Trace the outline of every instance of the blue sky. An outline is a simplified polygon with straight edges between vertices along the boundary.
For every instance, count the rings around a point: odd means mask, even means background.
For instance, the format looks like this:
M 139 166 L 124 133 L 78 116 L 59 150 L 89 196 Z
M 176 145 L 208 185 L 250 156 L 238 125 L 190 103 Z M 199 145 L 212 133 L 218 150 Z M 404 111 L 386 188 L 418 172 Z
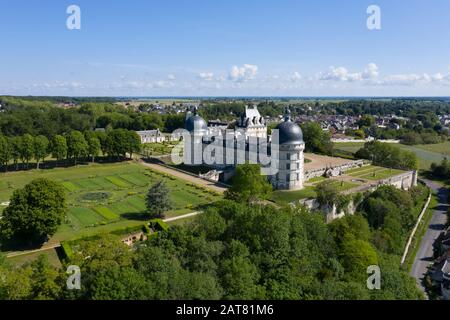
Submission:
M 25 95 L 156 96 L 167 95 L 190 96 L 288 95 L 295 96 L 450 96 L 450 1 L 446 0 L 371 0 L 280 0 L 276 1 L 238 0 L 113 0 L 46 0 L 36 1 L 14 0 L 0 0 L 0 94 Z M 368 16 L 366 9 L 371 3 L 381 7 L 381 30 L 368 30 L 366 23 Z M 70 30 L 66 28 L 67 7 L 74 4 L 81 8 L 81 30 Z

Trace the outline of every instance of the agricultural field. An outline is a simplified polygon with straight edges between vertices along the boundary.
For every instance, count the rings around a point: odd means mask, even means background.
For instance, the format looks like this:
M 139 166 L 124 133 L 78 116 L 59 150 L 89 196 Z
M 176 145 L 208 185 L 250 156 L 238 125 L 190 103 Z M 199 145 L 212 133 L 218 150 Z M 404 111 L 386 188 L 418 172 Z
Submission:
M 437 144 L 423 145 L 410 146 L 401 144 L 395 144 L 403 150 L 413 151 L 417 156 L 419 160 L 419 168 L 422 170 L 428 170 L 433 162 L 438 163 L 442 161 L 443 157 L 450 157 L 450 141 L 445 142 Z M 341 150 L 354 153 L 363 147 L 364 143 L 354 142 L 336 143 L 334 145 L 336 150 Z
M 353 153 L 357 152 L 360 149 L 364 146 L 364 143 L 362 142 L 343 142 L 341 143 L 334 143 L 334 146 L 335 150 L 340 150 Z
M 111 231 L 116 229 L 130 227 L 142 224 L 146 217 L 145 196 L 150 186 L 160 180 L 165 180 L 171 191 L 171 197 L 174 208 L 167 213 L 167 217 L 171 217 L 189 213 L 220 199 L 220 196 L 199 186 L 194 185 L 164 174 L 153 171 L 138 164 L 130 162 L 116 164 L 97 164 L 73 167 L 0 174 L 0 203 L 8 201 L 15 189 L 20 188 L 35 178 L 47 178 L 59 182 L 66 189 L 68 208 L 68 213 L 65 222 L 51 240 L 56 242 L 73 238 L 92 235 L 98 233 Z M 0 206 L 0 213 L 5 206 Z
M 406 145 L 399 145 L 402 149 L 407 150 L 414 152 L 417 156 L 419 160 L 419 166 L 421 170 L 428 170 L 433 162 L 437 163 L 441 162 L 443 158 L 450 155 L 450 142 L 445 142 L 445 143 L 425 145 L 408 146 Z

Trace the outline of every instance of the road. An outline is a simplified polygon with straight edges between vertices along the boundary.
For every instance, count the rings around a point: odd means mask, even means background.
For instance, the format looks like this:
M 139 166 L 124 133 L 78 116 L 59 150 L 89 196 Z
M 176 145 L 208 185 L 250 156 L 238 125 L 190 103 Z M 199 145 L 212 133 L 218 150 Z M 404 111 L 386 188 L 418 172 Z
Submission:
M 424 179 L 424 182 L 434 191 L 438 194 L 439 203 L 435 208 L 428 228 L 421 242 L 413 263 L 411 271 L 411 275 L 415 278 L 420 288 L 425 292 L 425 288 L 423 282 L 424 275 L 426 274 L 428 265 L 433 262 L 433 244 L 436 239 L 444 229 L 447 221 L 447 217 L 446 213 L 448 208 L 447 199 L 449 192 L 448 188 L 446 188 L 430 180 Z
M 217 183 L 214 183 L 192 175 L 164 166 L 157 164 L 145 162 L 141 160 L 139 163 L 144 166 L 148 167 L 156 171 L 168 174 L 185 181 L 199 185 L 216 192 L 223 193 L 228 189 L 222 186 Z

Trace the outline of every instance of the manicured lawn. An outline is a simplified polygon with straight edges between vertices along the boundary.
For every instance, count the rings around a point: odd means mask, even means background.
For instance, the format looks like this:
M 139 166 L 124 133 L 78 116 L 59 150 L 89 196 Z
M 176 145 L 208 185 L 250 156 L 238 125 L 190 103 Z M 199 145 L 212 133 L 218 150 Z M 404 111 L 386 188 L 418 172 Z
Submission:
M 406 172 L 402 170 L 392 169 L 382 167 L 372 166 L 363 167 L 347 171 L 346 174 L 356 178 L 358 178 L 375 181 L 378 180 L 386 179 L 393 176 Z
M 279 204 L 288 204 L 302 199 L 315 198 L 316 194 L 314 190 L 314 187 L 305 187 L 304 189 L 296 191 L 274 191 L 272 195 L 271 200 Z
M 311 179 L 307 181 L 309 183 L 316 184 L 325 180 L 326 180 L 326 178 L 322 176 L 318 177 L 316 177 Z
M 94 210 L 97 213 L 107 220 L 115 220 L 119 219 L 120 216 L 113 212 L 108 208 L 106 207 L 95 207 Z
M 62 184 L 66 191 L 68 210 L 66 221 L 59 229 L 51 241 L 59 241 L 111 231 L 120 228 L 142 224 L 142 213 L 146 212 L 145 197 L 150 186 L 160 180 L 164 180 L 171 191 L 170 195 L 174 208 L 167 213 L 167 217 L 176 216 L 195 211 L 201 206 L 218 201 L 222 196 L 209 192 L 178 179 L 152 171 L 138 164 L 131 162 L 124 163 L 83 165 L 75 167 L 25 171 L 20 172 L 0 173 L 0 203 L 8 201 L 14 190 L 21 187 L 37 178 L 47 178 Z M 4 205 L 0 210 L 4 210 Z
M 384 169 L 380 170 L 377 170 L 367 174 L 359 176 L 359 178 L 376 181 L 385 179 L 404 173 L 405 171 L 394 169 Z
M 174 146 L 178 144 L 180 142 L 169 142 L 165 143 L 148 143 L 144 144 L 142 149 L 144 155 L 155 156 L 170 154 Z
M 107 180 L 112 183 L 116 186 L 120 188 L 128 188 L 132 185 L 129 184 L 124 180 L 119 177 L 113 176 L 109 177 L 106 177 Z
M 41 252 L 37 252 L 19 256 L 16 257 L 8 258 L 8 262 L 16 266 L 20 266 L 31 262 L 35 260 L 40 256 L 42 255 L 46 256 L 50 264 L 56 267 L 61 267 L 61 263 L 58 256 L 56 249 L 52 249 L 50 250 L 43 251 Z
M 337 190 L 341 192 L 349 190 L 354 188 L 358 186 L 359 184 L 351 182 L 343 181 L 337 181 L 333 182 L 333 184 L 337 189 Z
M 384 170 L 385 168 L 374 166 L 364 166 L 366 167 L 357 168 L 346 171 L 345 174 L 346 174 L 353 177 L 358 177 L 371 173 L 378 171 Z
M 86 226 L 95 225 L 105 220 L 95 212 L 89 208 L 77 207 L 70 208 L 70 209 L 69 213 L 79 220 L 82 224 Z

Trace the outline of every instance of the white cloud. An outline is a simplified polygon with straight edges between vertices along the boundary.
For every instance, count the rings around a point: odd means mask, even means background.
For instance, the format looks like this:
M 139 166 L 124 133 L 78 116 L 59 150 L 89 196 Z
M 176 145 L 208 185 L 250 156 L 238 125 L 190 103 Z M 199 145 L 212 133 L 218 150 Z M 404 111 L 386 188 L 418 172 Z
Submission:
M 166 77 L 170 80 L 176 80 L 176 76 L 172 74 L 170 74 Z
M 379 74 L 378 70 L 378 66 L 374 63 L 369 63 L 363 72 L 359 72 L 351 73 L 344 67 L 337 67 L 331 66 L 328 72 L 319 74 L 319 80 L 336 81 L 346 81 L 351 82 L 365 80 L 372 80 L 377 78 Z
M 235 66 L 233 66 L 229 74 L 229 79 L 235 82 L 243 82 L 248 81 L 254 79 L 254 78 L 258 72 L 258 66 L 255 65 L 245 64 L 241 67 Z
M 302 78 L 302 77 L 299 72 L 294 72 L 291 77 L 291 81 L 293 82 L 297 82 L 301 80 Z
M 362 74 L 362 78 L 365 79 L 373 79 L 377 78 L 379 74 L 378 70 L 378 66 L 374 63 L 369 63 L 368 65 Z
M 212 81 L 214 78 L 214 73 L 210 72 L 203 72 L 199 74 L 198 77 L 203 80 L 208 81 Z
M 410 74 L 402 74 L 390 75 L 384 78 L 381 84 L 386 85 L 391 85 L 412 86 L 418 84 L 423 84 L 438 83 L 442 82 L 447 79 L 450 79 L 450 75 L 445 76 L 440 73 L 433 74 L 431 75 L 427 73 L 421 74 L 417 74 L 414 73 Z
M 320 80 L 333 81 L 352 81 L 361 80 L 362 78 L 361 73 L 349 73 L 349 71 L 344 67 L 338 67 L 330 66 L 329 71 L 319 76 Z

